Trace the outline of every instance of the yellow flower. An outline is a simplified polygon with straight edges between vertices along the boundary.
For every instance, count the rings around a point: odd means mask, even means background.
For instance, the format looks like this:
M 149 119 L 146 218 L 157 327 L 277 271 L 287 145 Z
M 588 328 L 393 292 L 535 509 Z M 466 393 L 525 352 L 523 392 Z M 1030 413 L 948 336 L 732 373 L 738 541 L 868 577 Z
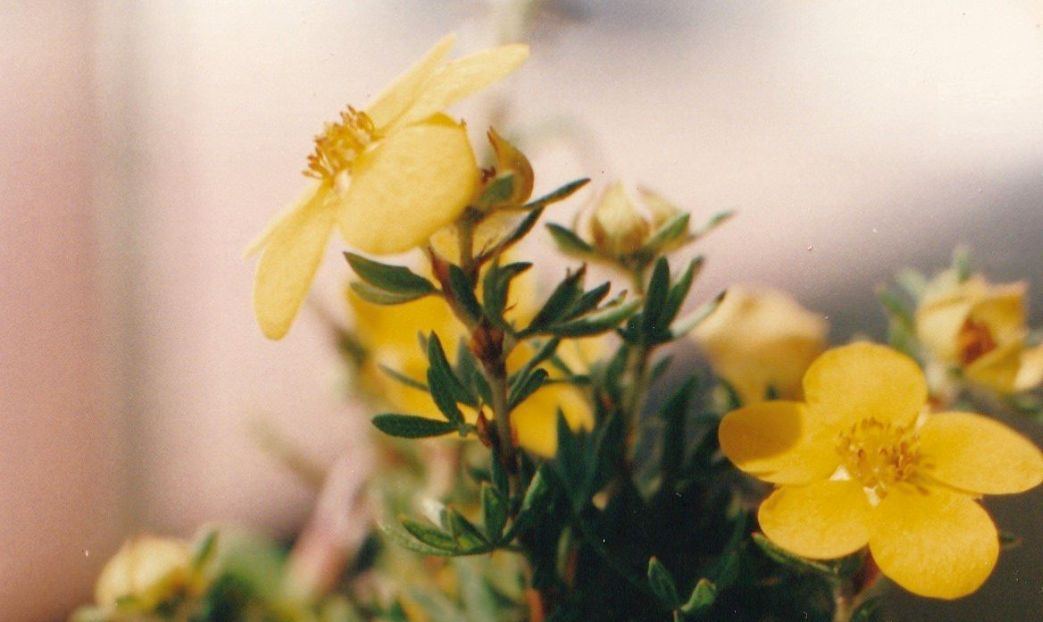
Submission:
M 779 486 L 759 507 L 758 518 L 764 534 L 778 545 L 800 556 L 819 559 L 839 558 L 867 545 L 882 572 L 907 590 L 923 596 L 952 599 L 974 592 L 988 577 L 998 558 L 997 528 L 975 498 L 983 494 L 1005 494 L 1026 491 L 1043 480 L 1043 456 L 1031 442 L 1000 423 L 980 415 L 958 412 L 925 415 L 927 384 L 915 361 L 884 346 L 859 343 L 828 351 L 814 361 L 802 379 L 806 402 L 780 401 L 763 402 L 731 412 L 720 423 L 719 438 L 723 452 L 740 470 Z
M 116 609 L 118 605 L 125 602 L 138 611 L 148 611 L 186 588 L 191 580 L 190 556 L 189 545 L 179 540 L 144 535 L 126 542 L 112 559 L 106 563 L 97 581 L 95 589 L 95 599 L 98 606 L 105 609 Z
M 963 368 L 966 378 L 999 392 L 1008 393 L 1032 388 L 1043 382 L 1043 346 L 1025 348 L 1025 338 L 1027 333 L 1024 297 L 1026 289 L 1024 281 L 993 286 L 978 274 L 960 282 L 952 269 L 933 279 L 919 304 L 916 314 L 917 335 L 929 353 L 939 362 Z
M 348 109 L 318 137 L 305 174 L 314 180 L 301 197 L 283 214 L 276 218 L 250 249 L 263 249 L 254 287 L 254 311 L 264 334 L 275 340 L 286 334 L 309 288 L 334 226 L 349 245 L 373 254 L 399 253 L 420 245 L 437 230 L 455 220 L 472 198 L 479 180 L 475 159 L 463 124 L 452 120 L 440 111 L 463 98 L 499 80 L 517 68 L 527 58 L 528 48 L 523 45 L 509 45 L 481 52 L 450 62 L 443 62 L 455 39 L 449 35 L 434 46 L 422 59 L 364 110 Z
M 650 234 L 650 223 L 636 209 L 621 183 L 617 182 L 606 189 L 595 208 L 590 221 L 590 228 L 594 246 L 604 254 L 614 257 L 622 257 L 638 251 Z
M 715 372 L 735 388 L 745 405 L 764 400 L 770 387 L 779 398 L 800 398 L 801 377 L 809 365 L 825 349 L 828 323 L 819 315 L 804 308 L 786 293 L 767 288 L 753 289 L 743 286 L 732 286 L 718 308 L 694 331 L 693 336 L 705 352 Z
M 466 336 L 466 331 L 454 318 L 443 300 L 429 297 L 390 307 L 374 305 L 349 292 L 348 300 L 354 316 L 356 333 L 371 355 L 371 362 L 364 370 L 365 378 L 391 407 L 403 412 L 440 420 L 444 418 L 427 392 L 406 385 L 388 376 L 377 368 L 375 364 L 381 364 L 419 380 L 424 380 L 428 364 L 426 355 L 418 346 L 417 333 L 428 334 L 433 331 L 439 336 L 450 360 L 455 360 L 459 340 Z M 539 456 L 552 457 L 557 449 L 557 409 L 561 409 L 571 428 L 591 429 L 593 425 L 593 411 L 583 391 L 574 385 L 566 383 L 549 383 L 540 388 L 511 412 L 511 419 L 518 445 Z M 507 357 L 508 372 L 518 371 L 535 353 L 530 345 L 522 343 Z M 571 364 L 581 364 L 579 357 L 569 358 L 573 351 L 567 342 L 560 347 L 560 354 Z M 511 299 L 516 301 L 531 300 L 523 291 L 525 287 L 515 287 Z M 514 306 L 515 314 L 528 314 L 529 302 L 520 302 Z M 463 406 L 465 418 L 473 424 L 478 414 Z M 556 370 L 548 369 L 554 379 Z M 514 284 L 524 283 L 523 278 Z

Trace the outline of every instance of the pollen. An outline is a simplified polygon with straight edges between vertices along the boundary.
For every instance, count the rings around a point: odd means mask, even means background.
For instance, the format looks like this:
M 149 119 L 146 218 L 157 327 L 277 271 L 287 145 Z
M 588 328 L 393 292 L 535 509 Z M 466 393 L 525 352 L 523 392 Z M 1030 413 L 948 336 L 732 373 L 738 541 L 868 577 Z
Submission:
M 308 156 L 308 166 L 303 175 L 332 183 L 341 172 L 350 171 L 352 163 L 376 138 L 376 132 L 373 122 L 366 113 L 349 106 L 346 110 L 340 113 L 340 121 L 336 123 L 328 123 L 323 133 L 314 139 L 315 147 L 314 152 Z
M 877 497 L 882 498 L 890 486 L 911 480 L 920 464 L 919 440 L 916 434 L 907 429 L 869 418 L 860 421 L 839 435 L 836 448 L 846 471 L 868 491 L 874 492 Z

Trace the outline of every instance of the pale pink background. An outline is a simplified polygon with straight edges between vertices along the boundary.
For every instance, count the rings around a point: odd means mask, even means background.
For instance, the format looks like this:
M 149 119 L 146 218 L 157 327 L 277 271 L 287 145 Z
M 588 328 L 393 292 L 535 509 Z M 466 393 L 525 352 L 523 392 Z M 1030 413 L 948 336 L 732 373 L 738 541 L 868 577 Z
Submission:
M 446 31 L 461 30 L 464 50 L 489 41 L 478 0 L 300 3 L 44 0 L 0 3 L 0 600 L 5 620 L 51 619 L 86 598 L 93 575 L 126 534 L 142 529 L 188 535 L 206 520 L 236 520 L 279 535 L 293 531 L 313 501 L 310 491 L 258 450 L 246 430 L 261 415 L 325 464 L 345 445 L 360 421 L 343 407 L 335 355 L 318 315 L 306 312 L 285 341 L 269 344 L 254 327 L 249 300 L 253 266 L 240 252 L 269 217 L 297 194 L 310 137 L 346 103 L 362 104 Z M 694 210 L 696 220 L 722 208 L 737 208 L 741 216 L 702 246 L 711 259 L 697 292 L 706 297 L 733 281 L 755 280 L 784 286 L 831 317 L 840 340 L 859 328 L 882 329 L 871 288 L 903 264 L 932 268 L 945 262 L 953 245 L 967 241 L 998 278 L 1030 278 L 1037 326 L 1043 306 L 1043 8 L 1039 2 L 730 3 L 632 2 L 568 2 L 542 22 L 528 66 L 507 86 L 518 96 L 514 129 L 569 139 L 535 144 L 541 189 L 586 173 L 600 185 L 617 176 L 650 185 Z M 983 593 L 1017 611 L 1042 612 L 1043 571 L 1024 552 L 1039 547 L 1039 491 L 1008 511 L 1030 540 L 1000 563 L 1010 565 Z M 316 300 L 335 314 L 345 267 L 335 259 L 324 267 Z M 959 616 L 960 605 L 932 610 L 938 616 Z

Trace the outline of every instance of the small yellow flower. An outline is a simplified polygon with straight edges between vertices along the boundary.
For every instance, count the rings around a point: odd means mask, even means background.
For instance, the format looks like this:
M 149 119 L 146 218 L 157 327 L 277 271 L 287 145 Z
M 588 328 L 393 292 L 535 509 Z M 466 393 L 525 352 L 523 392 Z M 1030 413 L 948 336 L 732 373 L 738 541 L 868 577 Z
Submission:
M 1043 346 L 1026 349 L 1025 338 L 1028 333 L 1024 298 L 1027 285 L 1023 282 L 993 285 L 977 274 L 961 282 L 952 269 L 933 279 L 919 304 L 916 314 L 917 335 L 931 356 L 942 363 L 962 368 L 968 379 L 1002 393 L 1009 393 L 1033 388 L 1043 382 Z
M 254 308 L 264 335 L 277 340 L 286 334 L 311 284 L 332 230 L 337 227 L 346 243 L 374 255 L 403 252 L 423 243 L 432 233 L 455 220 L 472 198 L 479 180 L 475 159 L 464 126 L 440 112 L 450 105 L 494 83 L 516 69 L 528 55 L 527 45 L 509 45 L 478 53 L 450 62 L 443 62 L 455 39 L 450 35 L 435 45 L 424 57 L 363 111 L 348 107 L 337 123 L 329 124 L 318 138 L 305 174 L 314 180 L 299 200 L 275 220 L 252 246 L 251 251 L 263 248 L 255 281 Z
M 603 253 L 612 257 L 623 257 L 638 251 L 647 239 L 651 231 L 650 223 L 637 210 L 621 183 L 617 182 L 607 188 L 596 205 L 590 221 L 590 228 L 594 246 Z
M 825 349 L 828 324 L 823 317 L 804 308 L 788 294 L 774 289 L 733 286 L 728 291 L 720 305 L 694 332 L 693 336 L 705 352 L 715 372 L 735 388 L 745 405 L 764 400 L 770 388 L 779 398 L 796 399 L 800 398 L 801 379 L 808 366 Z
M 363 344 L 370 352 L 371 363 L 364 369 L 365 379 L 391 407 L 406 413 L 440 420 L 444 418 L 427 392 L 406 385 L 387 376 L 375 366 L 379 363 L 419 380 L 424 380 L 428 364 L 426 355 L 418 346 L 417 333 L 428 334 L 433 331 L 440 337 L 449 359 L 454 361 L 460 339 L 466 336 L 466 331 L 452 315 L 444 301 L 430 297 L 391 307 L 373 305 L 349 291 L 348 300 L 355 319 L 355 330 Z M 511 419 L 518 444 L 532 453 L 545 457 L 553 456 L 557 447 L 557 409 L 561 409 L 571 429 L 591 429 L 593 425 L 593 410 L 582 390 L 569 383 L 551 383 L 543 386 L 512 411 Z M 507 361 L 508 372 L 518 371 L 536 352 L 525 343 L 516 347 Z M 580 363 L 571 341 L 561 345 L 560 354 L 569 364 Z M 513 305 L 516 316 L 531 313 L 528 301 Z M 524 287 L 516 287 L 511 300 L 532 300 L 523 294 Z M 472 423 L 477 419 L 477 413 L 463 407 L 465 418 Z M 514 284 L 525 284 L 523 278 Z M 557 370 L 549 369 L 553 377 Z
M 861 342 L 827 351 L 813 362 L 803 378 L 805 402 L 781 401 L 762 402 L 731 412 L 722 421 L 718 432 L 723 453 L 742 471 L 779 486 L 759 507 L 758 518 L 764 534 L 779 546 L 801 556 L 817 559 L 840 558 L 867 545 L 882 572 L 907 590 L 923 596 L 952 599 L 974 592 L 991 573 L 999 553 L 997 527 L 975 498 L 984 494 L 1008 494 L 1029 490 L 1043 481 L 1043 456 L 1031 442 L 1000 423 L 976 414 L 957 412 L 926 415 L 927 384 L 915 361 L 886 347 Z
M 138 611 L 149 611 L 157 605 L 185 589 L 191 581 L 190 550 L 187 544 L 179 540 L 144 535 L 126 542 L 112 559 L 107 562 L 98 578 L 95 589 L 95 599 L 98 606 L 108 610 L 115 610 L 121 603 L 126 603 Z

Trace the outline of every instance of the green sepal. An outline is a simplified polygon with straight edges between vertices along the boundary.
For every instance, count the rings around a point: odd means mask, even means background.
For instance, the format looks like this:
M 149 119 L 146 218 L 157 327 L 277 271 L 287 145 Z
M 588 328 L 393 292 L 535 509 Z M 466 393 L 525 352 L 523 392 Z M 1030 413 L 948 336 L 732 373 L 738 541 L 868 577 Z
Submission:
M 373 425 L 386 434 L 401 438 L 424 438 L 444 435 L 457 431 L 460 427 L 454 423 L 446 421 L 440 421 L 412 415 L 392 414 L 381 414 L 372 418 Z
M 489 208 L 503 204 L 511 198 L 514 192 L 515 182 L 515 175 L 509 172 L 502 173 L 495 178 L 486 186 L 481 195 L 475 203 L 474 207 L 483 211 L 488 210 Z
M 379 289 L 402 295 L 411 295 L 417 298 L 437 292 L 435 286 L 428 280 L 414 273 L 406 267 L 390 265 L 374 261 L 350 252 L 345 252 L 344 255 L 354 271 L 365 282 Z
M 654 556 L 649 559 L 647 571 L 648 582 L 651 589 L 662 606 L 669 610 L 674 610 L 681 605 L 675 581 L 669 570 Z

